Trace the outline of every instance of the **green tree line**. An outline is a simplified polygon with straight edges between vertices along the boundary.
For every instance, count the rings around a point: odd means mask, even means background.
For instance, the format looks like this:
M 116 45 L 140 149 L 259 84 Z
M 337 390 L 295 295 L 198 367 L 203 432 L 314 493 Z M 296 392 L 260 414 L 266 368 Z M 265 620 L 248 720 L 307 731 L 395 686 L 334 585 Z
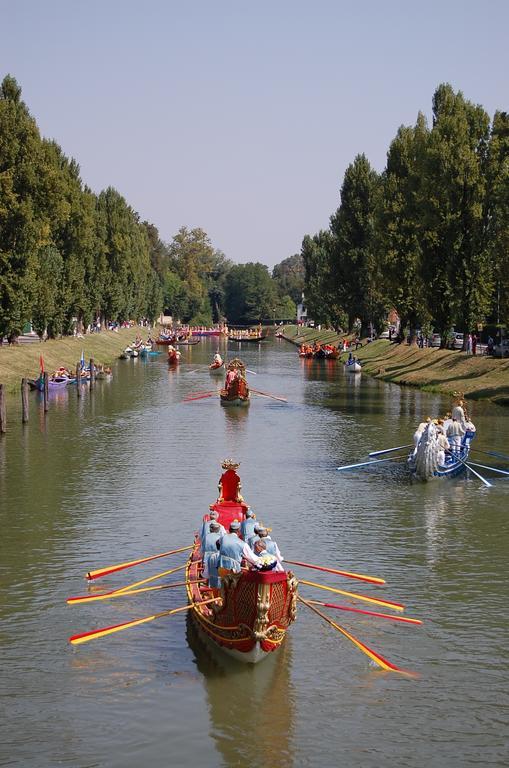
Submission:
M 330 218 L 329 229 L 304 237 L 301 254 L 304 262 L 306 301 L 310 315 L 319 322 L 350 328 L 358 317 L 365 333 L 371 324 L 380 331 L 390 308 L 396 308 L 403 328 L 436 329 L 444 339 L 451 326 L 466 333 L 485 321 L 507 323 L 509 319 L 509 114 L 497 111 L 492 121 L 482 107 L 471 103 L 445 83 L 434 92 L 432 126 L 420 112 L 415 125 L 400 127 L 388 150 L 386 167 L 379 175 L 363 154 L 357 156 L 345 171 L 338 208 Z
M 120 193 L 111 187 L 96 194 L 82 182 L 77 161 L 67 158 L 56 142 L 41 137 L 36 122 L 21 98 L 21 89 L 14 78 L 8 74 L 0 85 L 0 337 L 18 335 L 29 321 L 37 332 L 52 337 L 70 332 L 73 327 L 85 328 L 99 318 L 101 322 L 148 319 L 153 320 L 164 310 L 179 322 L 208 325 L 226 319 L 232 323 L 247 324 L 278 318 L 292 319 L 303 283 L 303 266 L 301 256 L 288 258 L 275 268 L 273 276 L 261 262 L 235 265 L 213 246 L 204 230 L 182 227 L 169 244 L 162 241 L 155 225 L 142 220 Z

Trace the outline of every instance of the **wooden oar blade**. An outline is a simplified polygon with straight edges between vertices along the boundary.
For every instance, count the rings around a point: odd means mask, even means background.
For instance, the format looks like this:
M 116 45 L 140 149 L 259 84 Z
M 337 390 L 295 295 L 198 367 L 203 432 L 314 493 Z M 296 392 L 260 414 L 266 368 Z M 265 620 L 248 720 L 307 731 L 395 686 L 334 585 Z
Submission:
M 381 618 L 393 621 L 415 625 L 422 625 L 422 621 L 417 619 L 399 616 L 361 609 L 348 606 L 343 606 L 336 604 L 332 604 L 321 601 L 312 600 L 308 600 L 309 604 L 319 605 L 333 609 Z
M 373 662 L 386 671 L 391 671 L 406 675 L 412 676 L 413 674 L 402 669 L 391 663 L 380 654 L 372 649 L 349 632 L 320 611 L 314 606 L 299 596 L 298 600 L 305 604 L 309 609 L 313 611 L 342 634 L 371 659 Z
M 299 561 L 292 561 L 287 559 L 284 561 L 290 564 L 331 573 L 362 581 L 381 585 L 386 583 L 384 579 L 378 577 L 370 576 L 344 571 L 323 566 L 319 566 Z
M 391 609 L 402 612 L 404 609 L 404 605 L 395 602 L 351 592 L 305 580 L 299 578 L 299 583 L 340 594 L 347 596 L 354 599 L 379 605 L 391 608 Z
M 136 626 L 146 623 L 154 619 L 158 615 L 151 615 L 151 616 L 120 624 L 102 628 L 98 630 L 83 633 L 75 635 L 69 638 L 69 642 L 74 645 L 81 644 L 96 639 Z
M 110 566 L 88 572 L 86 576 L 87 580 L 92 580 L 103 577 L 112 573 L 142 564 L 157 559 L 175 554 L 192 549 L 194 545 L 188 545 L 190 546 L 183 547 L 159 554 Z

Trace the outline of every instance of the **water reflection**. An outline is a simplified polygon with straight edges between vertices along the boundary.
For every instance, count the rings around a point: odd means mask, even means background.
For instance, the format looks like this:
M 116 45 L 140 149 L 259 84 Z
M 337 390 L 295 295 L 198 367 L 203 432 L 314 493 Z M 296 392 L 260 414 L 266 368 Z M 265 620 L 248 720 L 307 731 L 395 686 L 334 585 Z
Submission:
M 292 746 L 294 711 L 294 693 L 290 678 L 291 660 L 291 639 L 287 637 L 282 648 L 271 657 L 256 665 L 248 665 L 234 661 L 210 644 L 204 644 L 191 620 L 188 616 L 187 625 L 187 640 L 194 654 L 197 668 L 203 676 L 210 717 L 210 733 L 226 766 L 252 765 L 277 766 L 289 768 L 294 765 Z

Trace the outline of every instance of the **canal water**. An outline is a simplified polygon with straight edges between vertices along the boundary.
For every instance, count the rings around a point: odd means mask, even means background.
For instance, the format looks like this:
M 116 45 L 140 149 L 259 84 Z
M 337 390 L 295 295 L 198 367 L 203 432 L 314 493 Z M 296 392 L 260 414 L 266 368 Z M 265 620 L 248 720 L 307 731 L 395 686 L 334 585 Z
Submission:
M 168 370 L 164 354 L 144 361 L 118 361 L 112 382 L 98 382 L 95 391 L 77 399 L 75 387 L 53 397 L 46 419 L 34 394 L 29 426 L 22 428 L 17 399 L 9 403 L 9 432 L 0 442 L 0 765 L 42 768 L 57 766 L 132 768 L 139 766 L 388 766 L 392 768 L 498 766 L 508 765 L 507 548 L 509 529 L 509 481 L 500 476 L 490 490 L 473 478 L 411 484 L 400 461 L 342 474 L 335 467 L 363 459 L 369 451 L 409 443 L 417 421 L 445 412 L 449 399 L 344 373 L 340 364 L 298 360 L 295 347 L 278 340 L 228 349 L 246 362 L 252 387 L 288 398 L 288 404 L 259 397 L 245 410 L 222 410 L 216 397 L 182 403 L 188 393 L 214 389 L 216 382 L 206 368 L 218 343 L 210 340 L 183 351 L 180 369 Z M 339 611 L 329 612 L 340 625 L 396 665 L 417 674 L 411 677 L 381 671 L 347 639 L 302 607 L 281 652 L 253 669 L 203 649 L 182 613 L 74 648 L 66 640 L 72 634 L 141 617 L 186 603 L 183 588 L 72 607 L 65 604 L 66 597 L 86 593 L 85 571 L 189 544 L 216 493 L 222 458 L 239 460 L 244 497 L 272 531 L 286 557 L 384 577 L 388 584 L 378 588 L 330 575 L 298 570 L 301 577 L 405 603 L 407 615 L 424 619 L 422 628 Z M 487 403 L 475 403 L 471 413 L 478 428 L 477 449 L 509 452 L 508 411 Z M 185 553 L 114 575 L 91 589 L 120 587 L 184 562 Z M 327 594 L 302 585 L 301 594 L 327 600 Z M 346 604 L 347 598 L 331 595 L 332 602 Z M 479 463 L 495 461 L 478 452 Z

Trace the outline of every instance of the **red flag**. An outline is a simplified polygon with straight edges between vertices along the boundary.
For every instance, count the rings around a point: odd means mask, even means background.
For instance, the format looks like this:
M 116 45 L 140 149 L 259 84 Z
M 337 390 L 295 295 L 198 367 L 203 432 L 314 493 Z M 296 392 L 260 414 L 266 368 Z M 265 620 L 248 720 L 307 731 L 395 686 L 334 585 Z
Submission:
M 40 356 L 40 370 L 41 374 L 44 374 L 44 362 L 42 354 Z

